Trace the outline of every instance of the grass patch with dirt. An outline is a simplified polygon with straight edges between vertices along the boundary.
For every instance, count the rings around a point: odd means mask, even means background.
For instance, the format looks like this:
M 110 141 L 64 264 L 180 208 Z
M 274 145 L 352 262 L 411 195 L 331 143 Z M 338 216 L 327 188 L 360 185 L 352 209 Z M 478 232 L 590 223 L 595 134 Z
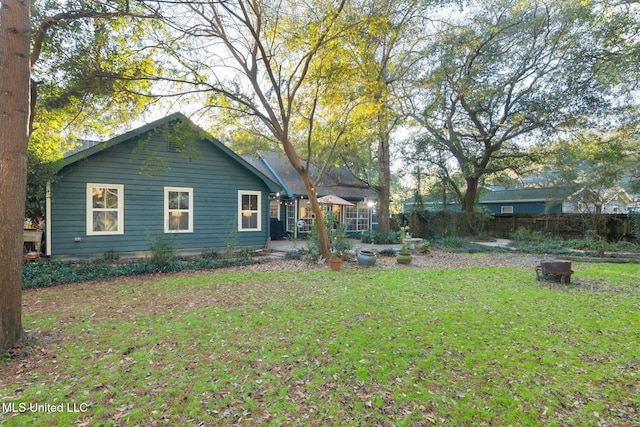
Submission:
M 640 266 L 636 264 L 574 264 L 573 285 L 538 283 L 531 269 L 492 267 L 450 269 L 386 268 L 291 271 L 220 271 L 119 278 L 108 282 L 75 284 L 24 292 L 24 325 L 32 338 L 21 350 L 26 353 L 0 363 L 0 421 L 7 425 L 396 425 L 602 425 L 637 426 L 640 415 Z

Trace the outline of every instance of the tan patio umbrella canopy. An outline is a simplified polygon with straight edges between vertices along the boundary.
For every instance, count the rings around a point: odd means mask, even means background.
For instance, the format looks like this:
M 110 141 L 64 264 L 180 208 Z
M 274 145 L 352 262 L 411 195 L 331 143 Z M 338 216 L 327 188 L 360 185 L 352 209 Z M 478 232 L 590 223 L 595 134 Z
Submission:
M 355 206 L 354 204 L 336 195 L 331 194 L 318 198 L 318 202 L 322 204 L 330 204 L 348 206 Z

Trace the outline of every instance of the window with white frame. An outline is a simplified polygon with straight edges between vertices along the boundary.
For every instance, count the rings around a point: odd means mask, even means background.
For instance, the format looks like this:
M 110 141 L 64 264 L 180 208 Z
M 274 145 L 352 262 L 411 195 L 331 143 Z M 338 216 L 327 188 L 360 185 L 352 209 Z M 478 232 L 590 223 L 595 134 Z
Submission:
M 513 214 L 513 206 L 501 206 L 501 213 L 504 214 Z
M 261 231 L 261 192 L 247 191 L 238 191 L 238 231 Z
M 193 232 L 193 189 L 180 187 L 164 187 L 164 213 L 165 233 L 184 233 Z
M 294 232 L 296 227 L 296 205 L 295 201 L 286 201 L 286 231 L 290 232 Z
M 86 190 L 86 235 L 111 235 L 124 234 L 124 185 L 108 184 L 87 183 Z
M 344 223 L 347 231 L 365 231 L 369 229 L 369 210 L 365 203 L 360 202 L 353 206 L 344 206 Z
M 276 218 L 280 219 L 280 203 L 279 199 L 273 199 L 275 200 L 271 200 L 269 206 L 269 210 L 270 218 Z
M 299 204 L 299 219 L 297 224 L 296 222 L 296 226 L 300 232 L 307 232 L 311 231 L 311 227 L 315 221 L 315 216 L 312 211 L 310 201 L 307 199 L 300 199 Z M 299 223 L 302 226 L 298 226 Z

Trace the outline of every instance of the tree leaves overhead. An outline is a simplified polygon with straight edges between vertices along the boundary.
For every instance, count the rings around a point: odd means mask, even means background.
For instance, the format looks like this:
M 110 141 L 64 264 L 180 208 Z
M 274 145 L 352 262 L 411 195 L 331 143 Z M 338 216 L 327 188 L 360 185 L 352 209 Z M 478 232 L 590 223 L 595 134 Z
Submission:
M 61 157 L 65 151 L 73 147 L 73 140 L 80 137 L 102 139 L 108 135 L 123 130 L 141 114 L 153 98 L 148 96 L 153 80 L 164 73 L 154 58 L 157 49 L 150 42 L 149 34 L 162 32 L 163 25 L 156 14 L 138 1 L 69 0 L 65 1 L 33 0 L 32 5 L 31 75 L 31 103 L 27 213 L 31 215 L 39 215 L 44 202 L 44 183 L 51 178 L 51 170 L 46 164 Z
M 33 36 L 32 43 L 32 73 L 34 97 L 35 129 L 48 125 L 38 120 L 56 111 L 69 121 L 84 129 L 93 129 L 97 133 L 111 131 L 141 112 L 147 100 L 141 96 L 149 91 L 150 78 L 159 74 L 158 66 L 153 61 L 154 47 L 149 44 L 148 34 L 161 25 L 154 13 L 148 10 L 139 2 L 119 1 L 68 0 L 64 2 L 36 0 L 32 7 Z M 47 114 L 38 114 L 46 110 Z
M 586 187 L 600 203 L 609 194 L 610 190 L 615 189 L 624 181 L 633 180 L 633 175 L 640 159 L 637 140 L 629 135 L 625 130 L 620 132 L 603 135 L 591 132 L 579 133 L 567 141 L 560 141 L 553 144 L 547 150 L 542 169 L 550 176 L 554 177 L 553 185 L 575 191 Z

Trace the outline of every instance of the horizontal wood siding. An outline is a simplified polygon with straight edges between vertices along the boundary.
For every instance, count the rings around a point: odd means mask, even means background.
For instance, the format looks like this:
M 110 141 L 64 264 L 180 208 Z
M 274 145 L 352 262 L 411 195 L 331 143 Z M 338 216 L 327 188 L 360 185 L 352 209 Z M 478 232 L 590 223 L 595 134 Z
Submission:
M 214 145 L 206 141 L 195 142 L 190 155 L 168 151 L 168 143 L 159 133 L 149 138 L 127 141 L 71 165 L 61 171 L 59 180 L 52 184 L 51 217 L 48 222 L 51 229 L 51 257 L 95 257 L 112 250 L 122 255 L 148 250 L 150 239 L 165 239 L 172 242 L 177 251 L 190 252 L 209 249 L 221 250 L 228 247 L 257 249 L 264 246 L 269 235 L 268 188 L 261 180 Z M 124 184 L 124 235 L 88 236 L 86 232 L 86 183 Z M 193 233 L 164 233 L 164 186 L 193 188 Z M 261 232 L 238 232 L 238 190 L 260 191 L 262 203 Z
M 478 205 L 485 209 L 487 209 L 489 213 L 497 214 L 501 214 L 501 208 L 504 206 L 513 206 L 513 214 L 533 214 L 554 213 L 561 212 L 561 205 L 556 204 L 549 206 L 544 202 L 511 202 L 489 203 L 485 202 Z

